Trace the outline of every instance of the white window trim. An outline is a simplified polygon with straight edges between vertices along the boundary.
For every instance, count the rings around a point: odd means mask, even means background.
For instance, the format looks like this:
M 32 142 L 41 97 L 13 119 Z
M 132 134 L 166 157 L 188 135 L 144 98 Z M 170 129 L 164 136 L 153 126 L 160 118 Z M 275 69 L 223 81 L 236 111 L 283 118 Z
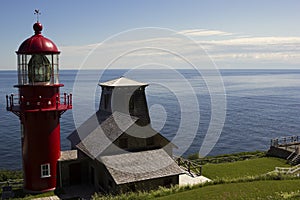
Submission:
M 42 164 L 41 167 L 41 178 L 44 178 L 51 177 L 50 168 L 50 164 L 48 163 L 46 164 Z M 42 168 L 45 166 L 47 166 L 47 175 L 44 175 L 44 173 L 42 173 L 46 171 Z

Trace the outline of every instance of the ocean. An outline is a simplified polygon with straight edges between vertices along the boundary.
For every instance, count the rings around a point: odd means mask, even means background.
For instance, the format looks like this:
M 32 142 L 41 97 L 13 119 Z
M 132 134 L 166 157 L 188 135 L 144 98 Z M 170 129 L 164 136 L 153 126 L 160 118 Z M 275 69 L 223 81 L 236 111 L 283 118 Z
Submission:
M 190 69 L 188 70 L 109 70 L 103 71 L 87 70 L 79 75 L 76 70 L 60 70 L 60 82 L 64 84 L 60 92 L 73 93 L 73 110 L 69 110 L 61 116 L 61 150 L 70 149 L 70 143 L 66 138 L 74 129 L 98 109 L 101 90 L 98 81 L 102 82 L 123 76 L 142 82 L 150 83 L 146 91 L 149 110 L 153 128 L 179 146 L 175 153 L 185 156 L 199 152 L 201 148 L 206 145 L 209 151 L 207 155 L 215 155 L 239 152 L 260 150 L 266 151 L 270 144 L 270 139 L 283 136 L 300 135 L 300 70 L 220 70 L 220 76 L 216 79 L 216 74 L 203 73 Z M 5 95 L 13 93 L 17 94 L 19 92 L 12 86 L 17 84 L 17 71 L 0 71 L 0 117 L 0 169 L 22 169 L 19 119 L 13 113 L 6 111 L 6 104 Z M 223 80 L 224 87 L 220 88 L 220 84 L 214 84 L 219 80 Z M 212 134 L 214 138 L 205 136 Z

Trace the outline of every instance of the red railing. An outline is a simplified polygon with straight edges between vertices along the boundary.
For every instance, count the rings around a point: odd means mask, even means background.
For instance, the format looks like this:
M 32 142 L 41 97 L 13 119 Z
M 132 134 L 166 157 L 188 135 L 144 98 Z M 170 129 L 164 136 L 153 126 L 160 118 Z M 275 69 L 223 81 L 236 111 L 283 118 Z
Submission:
M 45 98 L 41 96 L 40 96 L 36 98 L 26 98 L 22 96 L 20 98 L 19 95 L 12 94 L 10 95 L 6 95 L 6 107 L 8 111 L 11 111 L 15 109 L 43 109 L 48 109 L 52 108 L 59 109 L 59 107 L 63 106 L 67 109 L 70 109 L 72 106 L 72 94 L 70 94 L 64 93 L 63 95 L 59 97 L 57 96 L 53 98 Z

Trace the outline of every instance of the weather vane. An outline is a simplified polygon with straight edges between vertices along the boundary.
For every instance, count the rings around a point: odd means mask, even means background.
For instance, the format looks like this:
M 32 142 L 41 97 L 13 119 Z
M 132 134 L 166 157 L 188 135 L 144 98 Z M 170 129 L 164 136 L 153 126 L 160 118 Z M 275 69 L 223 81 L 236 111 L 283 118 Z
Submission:
M 39 22 L 39 15 L 41 15 L 41 12 L 37 9 L 36 8 L 34 14 L 37 15 L 37 22 Z

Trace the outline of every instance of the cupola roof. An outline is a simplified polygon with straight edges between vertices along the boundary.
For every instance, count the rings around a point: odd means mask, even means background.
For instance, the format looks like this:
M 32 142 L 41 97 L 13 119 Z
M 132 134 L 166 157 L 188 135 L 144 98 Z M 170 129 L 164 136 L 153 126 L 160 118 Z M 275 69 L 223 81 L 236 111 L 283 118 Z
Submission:
M 25 40 L 20 46 L 17 52 L 15 53 L 20 54 L 58 54 L 60 53 L 56 45 L 49 39 L 45 37 L 41 34 L 41 32 L 43 28 L 42 24 L 38 22 L 36 22 L 33 26 L 35 33 L 33 36 Z

